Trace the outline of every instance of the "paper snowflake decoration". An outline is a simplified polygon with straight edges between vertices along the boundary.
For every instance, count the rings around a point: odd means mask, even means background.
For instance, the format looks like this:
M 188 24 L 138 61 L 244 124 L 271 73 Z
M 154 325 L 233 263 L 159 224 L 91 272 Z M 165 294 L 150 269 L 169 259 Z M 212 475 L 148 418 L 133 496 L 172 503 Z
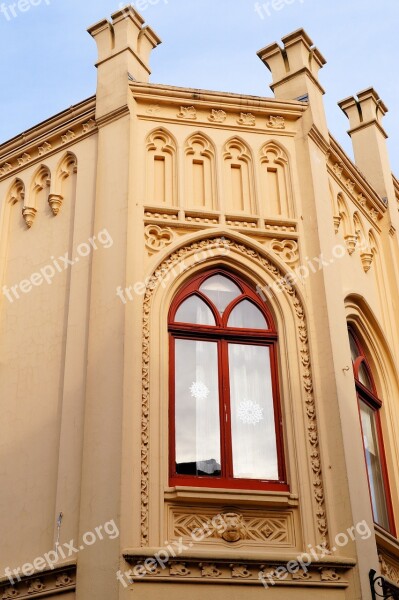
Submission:
M 191 396 L 195 398 L 197 400 L 206 400 L 209 394 L 209 390 L 206 385 L 202 382 L 200 381 L 196 381 L 198 382 L 193 382 L 190 388 Z
M 240 403 L 237 412 L 237 414 L 240 421 L 246 424 L 255 425 L 259 423 L 263 420 L 263 409 L 258 403 L 250 401 L 245 400 Z

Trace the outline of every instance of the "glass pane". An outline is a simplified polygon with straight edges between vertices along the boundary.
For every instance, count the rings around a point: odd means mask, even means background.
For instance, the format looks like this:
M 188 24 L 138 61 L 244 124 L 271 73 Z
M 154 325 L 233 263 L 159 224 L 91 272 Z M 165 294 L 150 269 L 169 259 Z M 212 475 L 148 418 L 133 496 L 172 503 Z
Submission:
M 264 316 L 258 307 L 248 300 L 244 300 L 235 307 L 230 315 L 228 323 L 229 327 L 259 329 L 268 329 L 268 325 Z
M 355 361 L 359 356 L 359 351 L 357 347 L 357 345 L 351 332 L 349 332 L 350 349 L 351 351 L 352 362 L 356 362 Z
M 371 381 L 368 371 L 364 363 L 361 363 L 360 368 L 359 366 L 358 376 L 360 383 L 362 383 L 365 387 L 371 391 L 373 391 L 373 387 Z
M 233 471 L 236 478 L 272 480 L 278 480 L 278 463 L 271 375 L 270 348 L 250 345 L 229 344 L 230 391 L 233 457 Z
M 374 519 L 374 521 L 389 531 L 389 523 L 384 484 L 381 465 L 379 444 L 377 432 L 375 411 L 362 401 L 360 401 L 360 407 L 365 454 L 370 488 Z
M 241 295 L 242 293 L 236 284 L 228 278 L 221 275 L 216 275 L 206 280 L 200 287 L 200 291 L 210 299 L 215 305 L 221 314 L 225 311 L 226 307 L 235 299 Z
M 215 320 L 211 310 L 199 296 L 191 296 L 180 305 L 175 317 L 175 322 L 186 323 L 190 323 L 202 325 L 215 325 Z
M 221 468 L 219 407 L 218 372 L 218 354 L 216 342 L 211 342 L 176 339 L 175 367 L 175 419 L 176 441 L 176 473 L 184 475 L 205 476 L 219 476 Z

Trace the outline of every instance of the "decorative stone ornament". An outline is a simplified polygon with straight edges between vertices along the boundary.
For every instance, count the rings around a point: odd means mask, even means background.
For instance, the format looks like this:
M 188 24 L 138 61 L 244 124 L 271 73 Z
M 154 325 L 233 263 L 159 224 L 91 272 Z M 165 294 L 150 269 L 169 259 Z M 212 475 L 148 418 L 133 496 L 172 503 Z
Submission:
M 197 119 L 197 112 L 195 107 L 193 106 L 181 106 L 180 111 L 177 115 L 178 119 L 195 120 Z
M 226 528 L 221 534 L 222 539 L 229 543 L 233 543 L 241 540 L 247 538 L 247 531 L 246 527 L 245 522 L 242 515 L 234 513 L 225 513 L 221 515 L 223 520 L 226 525 Z
M 339 230 L 340 225 L 342 218 L 340 215 L 337 215 L 333 217 L 334 227 L 335 233 L 337 234 Z
M 357 243 L 357 239 L 358 239 L 356 235 L 347 235 L 346 237 L 345 235 L 345 240 L 348 252 L 351 256 L 353 254 L 356 248 Z
M 251 113 L 241 113 L 240 117 L 237 121 L 240 125 L 254 127 L 256 124 L 256 120 L 255 116 Z
M 48 202 L 52 211 L 54 216 L 57 216 L 62 206 L 63 202 L 63 197 L 62 195 L 54 194 L 50 194 L 48 200 Z
M 208 119 L 211 122 L 219 123 L 223 123 L 226 120 L 227 116 L 226 112 L 222 110 L 219 110 L 213 109 Z
M 369 250 L 370 251 L 366 251 L 361 254 L 361 259 L 364 270 L 366 274 L 370 269 L 373 261 L 374 256 L 372 252 Z
M 173 232 L 169 227 L 162 228 L 156 225 L 148 225 L 145 229 L 145 240 L 146 246 L 149 250 L 153 252 L 157 252 L 172 243 L 174 236 Z
M 23 207 L 22 211 L 22 215 L 29 230 L 31 228 L 35 219 L 38 210 L 32 207 Z
M 275 116 L 271 115 L 267 124 L 268 127 L 275 129 L 285 129 L 285 118 L 281 116 Z

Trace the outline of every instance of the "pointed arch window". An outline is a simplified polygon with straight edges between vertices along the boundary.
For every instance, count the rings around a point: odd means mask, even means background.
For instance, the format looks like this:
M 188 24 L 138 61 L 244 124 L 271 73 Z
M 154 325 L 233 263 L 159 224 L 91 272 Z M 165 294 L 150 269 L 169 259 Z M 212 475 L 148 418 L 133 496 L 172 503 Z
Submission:
M 395 529 L 387 468 L 384 449 L 380 413 L 382 402 L 378 395 L 371 369 L 360 340 L 352 328 L 348 329 L 352 361 L 357 392 L 365 458 L 374 520 L 380 526 L 394 534 Z
M 277 334 L 270 311 L 251 287 L 231 273 L 219 269 L 195 277 L 180 291 L 171 306 L 169 317 L 170 355 L 170 484 L 228 488 L 266 489 L 288 491 L 284 464 L 281 414 L 278 393 L 277 360 Z

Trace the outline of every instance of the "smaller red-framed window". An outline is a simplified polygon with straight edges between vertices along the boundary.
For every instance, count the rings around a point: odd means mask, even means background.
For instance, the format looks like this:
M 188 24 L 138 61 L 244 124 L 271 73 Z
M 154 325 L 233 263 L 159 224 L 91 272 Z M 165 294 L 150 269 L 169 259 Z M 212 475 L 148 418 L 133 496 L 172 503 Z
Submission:
M 353 328 L 348 329 L 352 361 L 359 407 L 359 414 L 363 439 L 364 453 L 374 522 L 395 536 L 396 532 L 394 517 L 384 445 L 380 412 L 383 405 L 382 401 L 379 397 L 370 365 L 367 359 L 362 343 Z
M 169 316 L 170 356 L 170 453 L 170 486 L 178 485 L 288 491 L 284 459 L 282 421 L 279 394 L 277 359 L 277 334 L 270 310 L 248 284 L 234 274 L 224 269 L 215 269 L 194 277 L 177 295 L 171 306 Z

